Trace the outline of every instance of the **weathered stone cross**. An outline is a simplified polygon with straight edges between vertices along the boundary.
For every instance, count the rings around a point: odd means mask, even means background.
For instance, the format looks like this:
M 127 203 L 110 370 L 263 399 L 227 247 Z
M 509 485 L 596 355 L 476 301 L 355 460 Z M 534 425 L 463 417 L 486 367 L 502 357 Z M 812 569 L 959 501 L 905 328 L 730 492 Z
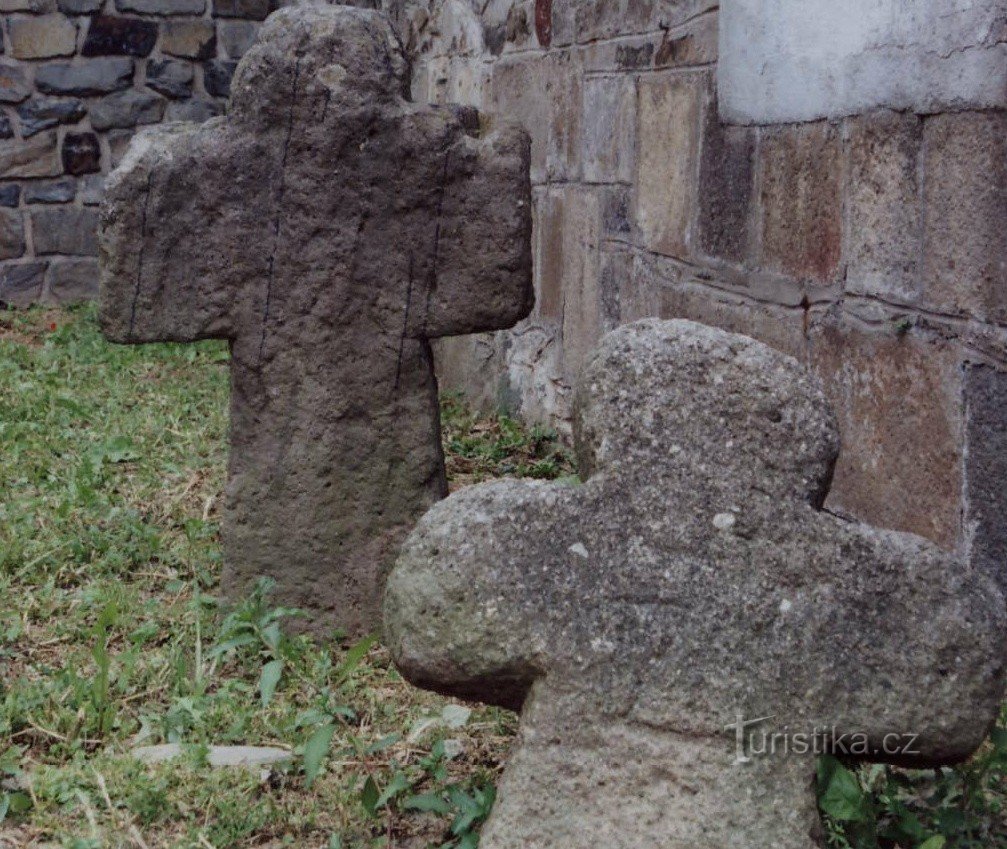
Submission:
M 995 719 L 1004 689 L 1006 606 L 993 581 L 917 537 L 844 521 L 820 510 L 838 448 L 836 425 L 819 386 L 796 361 L 750 339 L 683 321 L 647 320 L 610 333 L 590 360 L 580 383 L 575 432 L 583 486 L 510 481 L 471 487 L 434 506 L 406 541 L 385 593 L 386 632 L 395 661 L 411 682 L 449 694 L 523 709 L 519 737 L 480 845 L 488 849 L 582 849 L 586 846 L 680 849 L 807 849 L 815 844 L 814 754 L 829 745 L 865 759 L 939 764 L 964 758 L 979 745 Z M 743 746 L 735 745 L 740 717 Z
M 224 524 L 225 590 L 240 594 L 260 574 L 276 577 L 280 602 L 312 610 L 315 623 L 359 633 L 378 626 L 382 585 L 400 541 L 427 507 L 446 493 L 429 338 L 512 326 L 531 307 L 529 148 L 524 132 L 505 126 L 481 136 L 474 111 L 419 106 L 406 101 L 407 65 L 389 24 L 376 12 L 326 5 L 300 5 L 273 14 L 236 72 L 229 115 L 197 127 L 171 127 L 138 137 L 111 181 L 102 217 L 101 321 L 107 337 L 125 343 L 230 339 L 232 353 L 231 454 Z

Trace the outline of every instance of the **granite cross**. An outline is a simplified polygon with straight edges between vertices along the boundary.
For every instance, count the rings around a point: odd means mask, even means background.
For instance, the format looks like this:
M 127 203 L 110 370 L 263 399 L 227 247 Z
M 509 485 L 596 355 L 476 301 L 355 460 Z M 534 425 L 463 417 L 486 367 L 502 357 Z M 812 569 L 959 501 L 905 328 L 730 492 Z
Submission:
M 407 101 L 408 66 L 387 19 L 374 11 L 327 5 L 298 5 L 275 12 L 236 71 L 228 116 L 197 126 L 169 126 L 138 136 L 110 180 L 101 221 L 101 323 L 109 339 L 129 343 L 227 338 L 232 350 L 231 448 L 223 533 L 226 593 L 241 594 L 261 575 L 276 578 L 278 602 L 310 610 L 313 623 L 359 634 L 378 627 L 382 584 L 400 541 L 427 507 L 447 494 L 429 338 L 509 327 L 531 308 L 529 143 L 523 131 L 506 125 L 489 128 L 473 110 L 420 106 Z
M 873 760 L 939 765 L 965 758 L 981 743 L 997 715 L 1004 687 L 1007 610 L 993 579 L 917 537 L 840 519 L 821 510 L 838 450 L 837 426 L 817 381 L 794 360 L 753 340 L 688 322 L 648 320 L 613 331 L 588 361 L 577 395 L 575 433 L 582 486 L 505 480 L 462 490 L 432 508 L 408 538 L 389 578 L 385 601 L 386 635 L 395 661 L 409 681 L 448 694 L 522 710 L 520 733 L 480 846 L 490 849 L 580 849 L 585 846 L 679 849 L 808 849 L 816 844 L 815 754 L 827 750 Z

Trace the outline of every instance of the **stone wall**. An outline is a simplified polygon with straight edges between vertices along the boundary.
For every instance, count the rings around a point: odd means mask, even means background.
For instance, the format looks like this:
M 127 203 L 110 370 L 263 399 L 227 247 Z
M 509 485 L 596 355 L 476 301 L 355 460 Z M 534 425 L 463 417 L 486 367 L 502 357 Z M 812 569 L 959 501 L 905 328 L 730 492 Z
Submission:
M 802 13 L 799 0 L 693 0 L 391 0 L 390 11 L 414 60 L 414 97 L 474 105 L 522 121 L 532 135 L 537 306 L 532 317 L 512 331 L 439 345 L 440 378 L 485 404 L 504 404 L 529 419 L 568 426 L 573 379 L 586 353 L 603 331 L 642 316 L 687 317 L 755 336 L 801 359 L 822 376 L 840 417 L 844 444 L 829 508 L 913 532 L 979 557 L 1007 550 L 1007 485 L 1002 458 L 1007 455 L 1007 234 L 1007 86 L 985 87 L 986 77 L 961 58 L 1007 69 L 1007 4 L 1002 0 L 966 4 L 934 0 L 912 6 L 929 20 L 902 20 L 906 0 L 852 4 L 887 8 L 889 28 L 840 39 Z M 727 98 L 717 88 L 721 73 L 735 85 L 775 92 L 789 72 L 793 97 Z M 946 92 L 910 85 L 913 69 L 955 66 Z M 755 9 L 760 26 L 747 33 L 721 25 Z M 890 81 L 870 72 L 876 49 L 888 51 Z M 821 87 L 810 106 L 797 95 L 804 78 Z M 745 107 L 727 120 L 717 99 Z M 788 72 L 779 44 L 792 44 Z M 964 11 L 973 16 L 966 28 L 954 16 Z
M 252 42 L 258 25 L 271 9 L 270 0 L 0 0 L 3 55 L 0 59 L 0 302 L 17 305 L 40 300 L 61 302 L 89 297 L 96 291 L 97 275 L 95 230 L 105 174 L 117 164 L 137 126 L 171 120 L 203 120 L 223 111 L 235 63 Z

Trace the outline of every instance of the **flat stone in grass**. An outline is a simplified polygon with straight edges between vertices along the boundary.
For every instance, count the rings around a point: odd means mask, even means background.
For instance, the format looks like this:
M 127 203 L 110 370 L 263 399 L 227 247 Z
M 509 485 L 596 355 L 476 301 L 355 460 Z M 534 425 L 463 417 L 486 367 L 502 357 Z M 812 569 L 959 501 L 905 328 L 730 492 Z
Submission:
M 408 680 L 427 689 L 522 710 L 521 730 L 480 845 L 487 849 L 581 849 L 585 846 L 685 849 L 812 849 L 819 826 L 813 782 L 816 744 L 873 760 L 925 765 L 953 763 L 973 753 L 995 722 L 1004 692 L 1007 609 L 993 579 L 919 537 L 849 522 L 821 511 L 839 446 L 836 422 L 817 381 L 794 360 L 753 340 L 688 322 L 648 320 L 614 330 L 589 359 L 578 390 L 574 433 L 583 486 L 505 481 L 467 488 L 434 506 L 410 535 L 386 586 L 386 635 L 394 660 Z M 761 756 L 763 734 L 783 733 L 774 753 Z
M 101 229 L 101 321 L 107 337 L 125 343 L 230 339 L 232 352 L 231 455 L 223 530 L 226 593 L 244 595 L 263 574 L 276 578 L 278 603 L 311 610 L 316 629 L 338 627 L 354 635 L 377 629 L 384 578 L 403 537 L 427 508 L 446 493 L 429 338 L 509 327 L 531 307 L 529 143 L 523 131 L 506 125 L 481 134 L 473 111 L 421 106 L 405 100 L 409 68 L 388 22 L 377 12 L 345 7 L 303 4 L 272 15 L 234 75 L 229 115 L 194 128 L 165 127 L 139 135 L 107 182 Z
M 207 762 L 213 768 L 230 767 L 258 767 L 274 765 L 291 760 L 292 756 L 290 751 L 274 747 L 250 746 L 222 746 L 214 745 L 208 747 Z M 137 759 L 145 763 L 158 763 L 172 760 L 184 755 L 184 749 L 179 743 L 135 747 L 131 753 Z

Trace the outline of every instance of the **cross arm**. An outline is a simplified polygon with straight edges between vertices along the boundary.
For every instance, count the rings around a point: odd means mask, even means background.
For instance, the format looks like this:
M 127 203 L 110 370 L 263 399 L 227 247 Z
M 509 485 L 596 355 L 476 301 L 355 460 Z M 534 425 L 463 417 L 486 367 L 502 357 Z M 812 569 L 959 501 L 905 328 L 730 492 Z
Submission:
M 228 132 L 220 119 L 198 126 L 169 124 L 137 135 L 118 169 L 112 173 L 102 211 L 99 238 L 102 270 L 100 288 L 100 319 L 106 336 L 120 342 L 191 341 L 206 338 L 230 338 L 234 333 L 236 311 L 241 308 L 256 277 L 265 242 L 261 210 L 267 207 L 268 181 L 258 179 L 248 163 L 257 161 L 250 148 L 256 144 Z

